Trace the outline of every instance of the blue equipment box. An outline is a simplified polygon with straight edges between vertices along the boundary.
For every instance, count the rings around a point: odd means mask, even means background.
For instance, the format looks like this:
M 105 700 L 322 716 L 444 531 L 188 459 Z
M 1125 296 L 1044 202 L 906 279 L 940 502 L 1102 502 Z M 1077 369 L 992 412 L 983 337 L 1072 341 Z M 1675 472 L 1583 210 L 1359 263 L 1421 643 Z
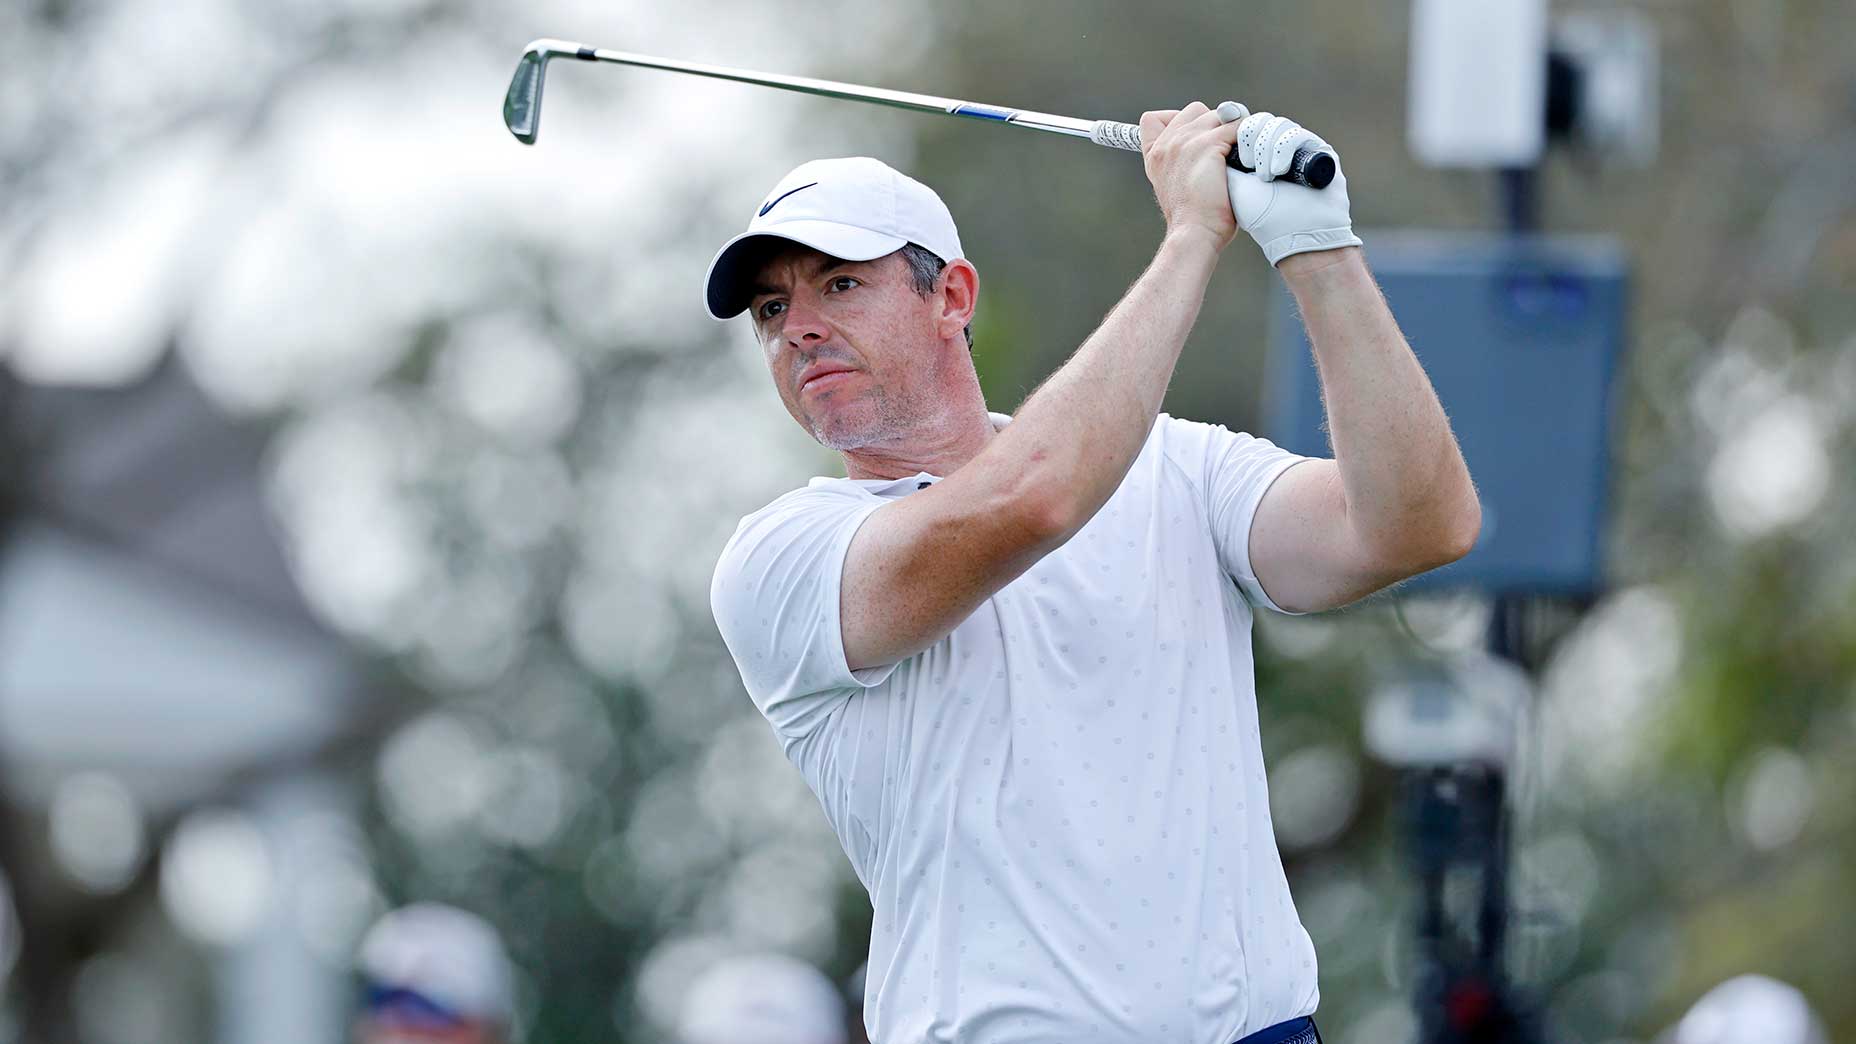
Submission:
M 1484 521 L 1477 547 L 1461 561 L 1409 581 L 1407 589 L 1473 587 L 1492 593 L 1590 595 L 1602 590 L 1602 533 L 1608 497 L 1616 380 L 1627 336 L 1628 266 L 1620 245 L 1603 237 L 1383 231 L 1364 235 L 1370 264 L 1397 320 L 1438 393 L 1482 498 Z M 1279 279 L 1272 305 L 1265 414 L 1269 439 L 1300 454 L 1334 456 L 1328 440 L 1314 359 L 1292 297 Z

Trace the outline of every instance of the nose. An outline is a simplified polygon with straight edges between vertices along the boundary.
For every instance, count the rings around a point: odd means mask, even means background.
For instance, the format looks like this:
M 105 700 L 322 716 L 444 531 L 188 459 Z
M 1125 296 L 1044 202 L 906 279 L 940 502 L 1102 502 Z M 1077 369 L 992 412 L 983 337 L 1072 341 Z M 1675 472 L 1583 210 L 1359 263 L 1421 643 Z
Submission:
M 821 310 L 811 302 L 799 299 L 800 295 L 794 295 L 782 317 L 782 336 L 794 346 L 801 346 L 806 343 L 826 340 L 830 334 L 829 328 L 825 322 Z

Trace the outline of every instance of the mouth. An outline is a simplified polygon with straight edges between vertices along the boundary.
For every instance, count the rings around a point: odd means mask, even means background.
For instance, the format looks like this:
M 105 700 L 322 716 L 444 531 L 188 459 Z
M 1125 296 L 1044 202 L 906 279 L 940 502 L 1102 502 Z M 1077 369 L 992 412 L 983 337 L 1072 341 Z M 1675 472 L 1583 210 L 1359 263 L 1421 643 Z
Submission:
M 854 375 L 857 371 L 851 370 L 836 370 L 812 378 L 801 384 L 799 391 L 803 393 L 809 390 L 823 390 L 833 387 Z

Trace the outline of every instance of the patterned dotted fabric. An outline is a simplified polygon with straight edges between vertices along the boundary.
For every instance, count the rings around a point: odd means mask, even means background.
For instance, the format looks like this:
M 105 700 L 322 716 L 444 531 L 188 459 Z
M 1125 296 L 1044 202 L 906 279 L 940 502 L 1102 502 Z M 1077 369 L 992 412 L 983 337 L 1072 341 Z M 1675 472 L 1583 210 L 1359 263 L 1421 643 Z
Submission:
M 893 481 L 816 478 L 744 519 L 722 553 L 712 584 L 712 610 L 748 691 L 819 800 L 876 909 L 866 983 L 866 1022 L 872 1041 L 1055 1042 L 1099 1044 L 1227 1041 L 1314 1011 L 1318 998 L 1313 947 L 1297 917 L 1274 844 L 1257 723 L 1250 633 L 1254 607 L 1275 611 L 1247 560 L 1249 523 L 1268 485 L 1302 458 L 1253 436 L 1162 414 L 1118 491 L 1079 533 L 1001 591 L 935 645 L 900 663 L 848 671 L 839 628 L 838 585 L 850 537 L 871 513 L 937 479 L 925 473 Z

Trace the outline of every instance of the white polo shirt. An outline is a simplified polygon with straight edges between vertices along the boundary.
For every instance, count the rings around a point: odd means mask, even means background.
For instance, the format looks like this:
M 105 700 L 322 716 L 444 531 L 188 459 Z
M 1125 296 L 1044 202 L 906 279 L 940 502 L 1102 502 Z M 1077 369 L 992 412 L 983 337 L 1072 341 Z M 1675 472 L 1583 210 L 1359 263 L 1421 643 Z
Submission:
M 839 583 L 847 547 L 864 518 L 938 476 L 883 481 L 817 477 L 744 519 L 722 553 L 712 584 L 712 610 L 749 693 L 820 801 L 875 909 L 866 986 L 866 1026 L 875 1044 L 1220 1044 L 1316 1009 L 1318 994 L 1314 949 L 1296 914 L 1274 842 L 1258 728 L 1250 634 L 1253 603 L 1280 612 L 1257 583 L 1247 555 L 1250 522 L 1267 487 L 1301 458 L 1259 438 L 1161 414 L 1119 489 L 1079 533 L 996 594 L 933 647 L 898 663 L 851 672 L 840 636 Z

